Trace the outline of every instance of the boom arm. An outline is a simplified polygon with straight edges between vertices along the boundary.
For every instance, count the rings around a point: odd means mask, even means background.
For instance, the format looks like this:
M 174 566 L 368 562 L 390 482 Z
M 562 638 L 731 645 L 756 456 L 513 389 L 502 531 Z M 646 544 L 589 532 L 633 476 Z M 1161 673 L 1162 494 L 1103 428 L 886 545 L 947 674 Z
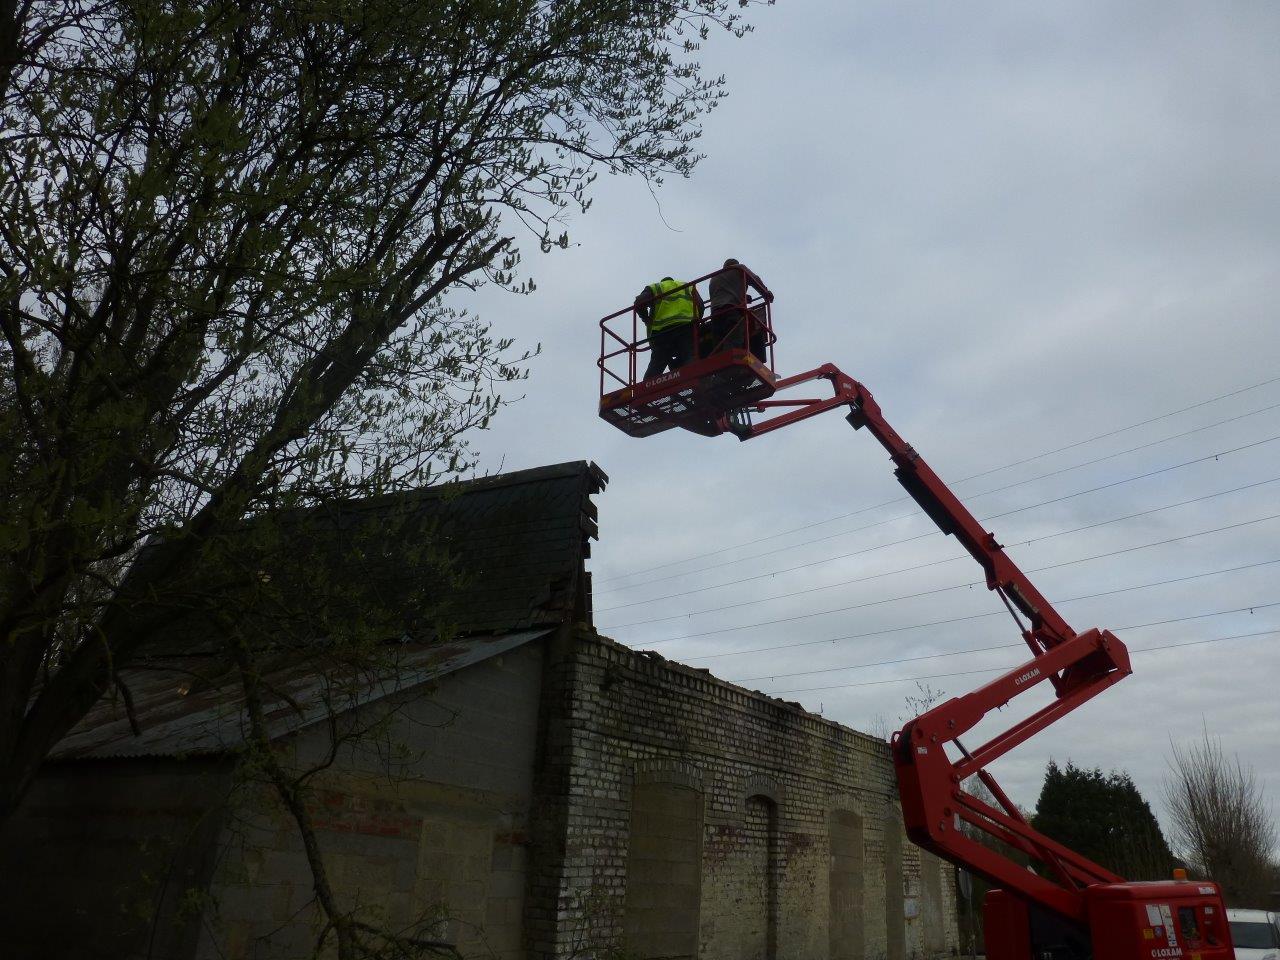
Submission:
M 747 440 L 838 407 L 848 406 L 847 420 L 857 429 L 866 428 L 890 454 L 898 481 L 944 533 L 955 537 L 984 569 L 988 588 L 999 594 L 1019 624 L 1033 659 L 966 695 L 943 702 L 911 721 L 893 739 L 893 753 L 908 836 L 917 844 L 984 877 L 1004 889 L 1082 923 L 1087 919 L 1082 889 L 1090 884 L 1118 882 L 1121 878 L 1031 828 L 984 767 L 1130 673 L 1127 647 L 1107 630 L 1074 631 L 978 521 L 911 446 L 890 427 L 868 389 L 830 364 L 776 382 L 778 392 L 824 378 L 832 385 L 833 397 L 813 399 L 773 399 L 756 402 L 755 409 L 793 408 L 756 424 L 721 424 Z M 958 740 L 991 711 L 1046 680 L 1054 687 L 1054 701 L 970 752 Z M 1034 872 L 960 830 L 962 821 L 1046 866 Z M 977 775 L 997 801 L 994 807 L 961 790 L 962 782 Z M 949 757 L 946 746 L 952 745 L 958 759 Z

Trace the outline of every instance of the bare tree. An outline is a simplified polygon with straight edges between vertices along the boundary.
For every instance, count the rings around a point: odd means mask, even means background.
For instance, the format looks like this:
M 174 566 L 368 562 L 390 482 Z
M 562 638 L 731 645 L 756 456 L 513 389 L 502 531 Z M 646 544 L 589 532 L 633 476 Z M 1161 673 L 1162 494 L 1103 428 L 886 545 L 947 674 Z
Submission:
M 1201 739 L 1184 748 L 1173 744 L 1170 774 L 1164 784 L 1165 801 L 1171 820 L 1172 842 L 1194 871 L 1221 884 L 1229 905 L 1266 905 L 1273 876 L 1271 860 L 1277 839 L 1276 826 L 1255 773 L 1241 763 L 1238 755 L 1227 757 L 1219 737 L 1211 737 L 1206 729 Z
M 898 728 L 894 726 L 887 715 L 883 713 L 876 713 L 868 723 L 866 732 L 885 741 L 889 741 Z
M 915 681 L 916 693 L 904 696 L 904 712 L 897 717 L 896 724 L 886 713 L 878 713 L 869 721 L 867 732 L 888 742 L 898 730 L 908 722 L 931 708 L 945 696 L 945 691 L 936 690 L 925 682 Z
M 928 682 L 916 681 L 916 693 L 905 695 L 904 704 L 905 713 L 899 716 L 898 723 L 902 726 L 931 709 L 946 697 L 945 691 L 933 688 Z

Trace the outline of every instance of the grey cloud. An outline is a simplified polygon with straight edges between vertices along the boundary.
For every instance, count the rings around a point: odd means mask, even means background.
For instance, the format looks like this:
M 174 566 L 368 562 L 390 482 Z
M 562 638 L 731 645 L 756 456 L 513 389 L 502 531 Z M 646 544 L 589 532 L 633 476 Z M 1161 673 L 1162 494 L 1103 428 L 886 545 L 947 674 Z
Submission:
M 1254 3 L 856 5 L 808 0 L 761 11 L 758 31 L 740 43 L 712 40 L 709 65 L 729 77 L 732 97 L 706 121 L 705 162 L 691 180 L 667 183 L 655 202 L 639 183 L 606 177 L 590 215 L 569 225 L 577 247 L 528 261 L 540 289 L 528 299 L 487 291 L 464 301 L 525 344 L 543 343 L 524 397 L 477 440 L 487 470 L 590 457 L 611 473 L 594 561 L 600 607 L 779 568 L 929 529 L 919 518 L 702 574 L 697 562 L 665 569 L 681 579 L 631 590 L 607 578 L 849 512 L 899 495 L 882 450 L 832 416 L 745 444 L 676 433 L 635 442 L 595 418 L 597 318 L 626 304 L 637 286 L 661 274 L 696 276 L 732 254 L 759 270 L 778 294 L 779 359 L 787 372 L 834 360 L 870 386 L 894 423 L 946 477 L 957 478 L 1276 375 L 1280 289 L 1279 7 Z M 1155 805 L 1169 747 L 1208 727 L 1280 791 L 1280 643 L 1259 637 L 1135 655 L 1136 674 L 995 767 L 1020 804 L 1033 805 L 1048 757 L 1129 770 Z M 1280 442 L 991 523 L 1028 568 L 1280 512 L 1280 485 L 1268 486 L 1073 535 L 1037 541 L 1052 532 L 1280 475 Z M 726 677 L 751 677 L 1017 641 L 1007 617 L 702 662 L 697 656 L 867 632 L 999 609 L 995 598 L 979 588 L 657 646 Z M 600 616 L 607 623 L 680 613 L 683 619 L 615 632 L 636 646 L 717 627 L 806 613 L 978 577 L 965 561 L 725 612 L 683 617 L 688 612 L 959 555 L 954 543 L 939 536 L 752 583 Z M 1054 600 L 1280 556 L 1280 521 L 1046 572 L 1036 579 Z M 1280 599 L 1280 565 L 1063 605 L 1076 626 L 1134 624 Z M 979 517 L 1280 433 L 1280 416 L 1272 411 L 973 502 Z M 1280 383 L 1111 439 L 957 487 L 962 496 L 1279 402 Z M 809 707 L 857 727 L 900 714 L 909 682 L 794 695 Z M 1020 655 L 1013 650 L 752 685 L 769 691 L 1015 665 Z M 1131 631 L 1131 648 L 1280 627 L 1274 609 Z M 904 509 L 901 505 L 811 531 L 836 533 Z M 982 682 L 979 676 L 929 681 L 952 696 Z

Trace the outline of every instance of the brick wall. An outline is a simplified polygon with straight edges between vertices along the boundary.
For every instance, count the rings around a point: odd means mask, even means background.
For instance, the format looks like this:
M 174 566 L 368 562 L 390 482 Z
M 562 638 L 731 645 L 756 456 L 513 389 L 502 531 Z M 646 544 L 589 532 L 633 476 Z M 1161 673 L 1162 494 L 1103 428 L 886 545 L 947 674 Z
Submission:
M 836 957 L 899 960 L 948 952 L 957 942 L 949 867 L 922 859 L 903 836 L 891 762 L 884 742 L 655 655 L 639 653 L 582 630 L 553 649 L 544 690 L 536 817 L 547 828 L 536 835 L 527 918 L 527 940 L 534 958 L 562 958 L 620 948 L 641 957 L 694 957 L 687 934 L 696 911 L 698 956 L 704 960 L 815 960 Z M 652 852 L 665 849 L 650 814 L 636 815 L 635 799 L 652 810 L 653 785 L 666 785 L 682 822 L 698 810 L 701 866 L 696 892 L 687 884 L 668 912 L 658 910 L 648 865 L 632 877 L 629 866 L 651 862 L 656 853 L 636 859 L 633 842 Z M 832 902 L 841 912 L 832 924 Z M 671 869 L 680 866 L 671 850 Z
M 606 958 L 613 949 L 633 957 L 714 960 L 902 960 L 947 951 L 956 945 L 951 869 L 905 841 L 886 744 L 787 704 L 594 635 L 565 628 L 549 639 L 467 667 L 435 684 L 361 710 L 361 724 L 385 711 L 389 733 L 359 749 L 346 750 L 313 782 L 312 815 L 341 904 L 395 925 L 425 920 L 470 956 L 539 960 Z M 84 944 L 48 955 L 129 956 L 151 943 L 156 957 L 310 957 L 318 928 L 310 872 L 295 826 L 269 791 L 234 779 L 226 762 L 174 759 L 71 763 L 48 769 L 2 845 L 11 878 L 11 929 L 37 937 L 32 946 Z M 309 765 L 328 751 L 327 728 L 315 727 L 280 745 L 292 762 Z M 202 888 L 209 898 L 181 905 L 185 891 Z

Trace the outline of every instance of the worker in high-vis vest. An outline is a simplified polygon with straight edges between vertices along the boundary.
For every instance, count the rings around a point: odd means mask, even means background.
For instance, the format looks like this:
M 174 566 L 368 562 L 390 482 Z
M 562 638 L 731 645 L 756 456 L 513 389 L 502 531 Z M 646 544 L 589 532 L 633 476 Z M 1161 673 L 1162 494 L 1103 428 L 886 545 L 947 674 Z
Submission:
M 658 376 L 668 369 L 675 371 L 695 357 L 694 321 L 700 319 L 705 306 L 696 286 L 667 277 L 648 285 L 635 299 L 635 309 L 645 323 L 650 350 L 650 359 L 642 379 L 648 379 Z

